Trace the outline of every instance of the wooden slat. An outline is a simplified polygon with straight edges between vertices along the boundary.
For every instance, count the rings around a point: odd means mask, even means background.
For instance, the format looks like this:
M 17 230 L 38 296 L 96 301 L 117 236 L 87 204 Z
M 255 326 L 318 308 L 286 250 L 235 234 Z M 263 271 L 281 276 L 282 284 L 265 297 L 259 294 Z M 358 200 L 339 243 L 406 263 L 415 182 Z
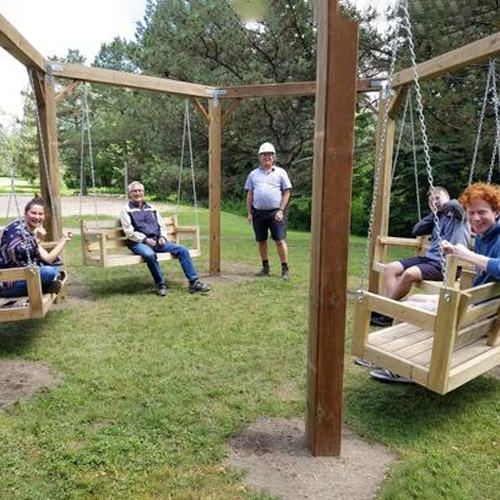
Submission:
M 418 65 L 418 72 L 420 80 L 424 80 L 434 78 L 486 60 L 500 51 L 500 32 L 469 44 L 426 61 Z M 409 68 L 394 74 L 394 87 L 413 83 L 413 69 Z
M 377 239 L 378 243 L 382 245 L 396 246 L 399 247 L 399 246 L 412 248 L 415 247 L 419 248 L 422 242 L 415 238 L 392 237 L 390 236 L 379 236 Z
M 357 300 L 355 309 L 353 329 L 352 354 L 355 356 L 363 357 L 364 353 L 364 347 L 367 343 L 370 331 L 370 319 L 369 300 L 361 298 Z
M 433 332 L 423 329 L 419 329 L 412 333 L 414 334 L 404 336 L 378 346 L 388 353 L 392 352 L 397 354 L 402 357 L 407 358 L 411 357 L 417 354 L 417 352 L 406 354 L 405 355 L 405 351 L 409 348 L 421 343 L 423 341 L 427 340 L 433 336 Z
M 39 318 L 43 316 L 43 305 L 40 272 L 39 268 L 30 269 L 26 268 L 26 274 L 25 278 L 27 283 L 29 302 L 30 317 L 35 318 Z
M 394 318 L 403 322 L 409 323 L 427 330 L 434 330 L 436 319 L 436 313 L 431 312 L 409 306 L 405 304 L 391 299 L 366 292 L 366 294 L 369 298 L 370 309 Z
M 74 64 L 63 64 L 52 61 L 52 71 L 53 75 L 59 78 L 65 78 L 112 85 L 122 87 L 153 91 L 185 96 L 205 98 L 211 96 L 215 88 L 203 85 L 155 77 L 99 68 L 90 67 Z
M 399 323 L 399 324 L 376 331 L 370 333 L 368 343 L 375 346 L 379 346 L 391 341 L 395 339 L 411 335 L 417 331 L 422 329 L 420 327 L 406 323 Z
M 463 291 L 471 295 L 471 303 L 476 303 L 484 301 L 500 295 L 500 282 L 494 282 L 467 289 Z
M 365 350 L 365 358 L 378 366 L 382 366 L 394 372 L 403 377 L 408 378 L 416 383 L 425 387 L 427 386 L 428 372 L 426 368 L 394 354 L 389 354 L 377 347 L 368 345 Z
M 448 380 L 451 363 L 451 358 L 454 346 L 458 320 L 458 308 L 461 295 L 459 291 L 451 289 L 452 290 L 442 290 L 440 295 L 438 307 L 438 314 L 436 318 L 434 341 L 427 387 L 439 393 L 447 393 Z
M 34 67 L 39 70 L 45 71 L 45 59 L 21 34 L 5 17 L 0 14 L 0 45 L 16 59 L 26 66 L 29 67 Z
M 460 326 L 464 327 L 486 318 L 492 316 L 496 314 L 500 305 L 500 299 L 493 299 L 473 307 L 470 307 L 464 315 Z
M 492 369 L 500 364 L 500 346 L 489 347 L 488 350 L 480 354 L 474 353 L 475 357 L 451 370 L 450 374 L 448 387 L 450 391 L 483 374 Z M 470 349 L 474 348 L 476 346 L 472 345 Z

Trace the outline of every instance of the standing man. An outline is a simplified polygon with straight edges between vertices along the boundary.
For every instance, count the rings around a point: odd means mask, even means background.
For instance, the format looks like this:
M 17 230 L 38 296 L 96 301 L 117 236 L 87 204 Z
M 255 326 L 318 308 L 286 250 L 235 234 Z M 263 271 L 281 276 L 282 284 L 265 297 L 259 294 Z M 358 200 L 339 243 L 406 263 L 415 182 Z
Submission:
M 160 213 L 150 204 L 144 200 L 145 192 L 144 187 L 139 181 L 134 181 L 128 185 L 128 195 L 130 200 L 126 207 L 120 211 L 120 221 L 126 237 L 129 248 L 134 254 L 141 255 L 145 260 L 157 287 L 159 296 L 167 296 L 168 290 L 156 253 L 168 252 L 178 258 L 184 273 L 189 282 L 189 293 L 206 292 L 210 290 L 210 286 L 201 283 L 187 248 L 181 245 L 167 241 L 167 231 Z
M 285 170 L 275 165 L 276 155 L 275 147 L 270 143 L 266 142 L 259 147 L 259 156 L 260 166 L 252 171 L 247 178 L 245 185 L 247 192 L 247 219 L 253 226 L 259 252 L 262 262 L 262 268 L 256 276 L 268 276 L 270 272 L 268 253 L 268 232 L 271 231 L 271 237 L 275 241 L 279 258 L 281 262 L 281 277 L 286 280 L 290 279 L 288 264 L 288 250 L 286 242 L 286 209 L 290 198 L 292 185 Z

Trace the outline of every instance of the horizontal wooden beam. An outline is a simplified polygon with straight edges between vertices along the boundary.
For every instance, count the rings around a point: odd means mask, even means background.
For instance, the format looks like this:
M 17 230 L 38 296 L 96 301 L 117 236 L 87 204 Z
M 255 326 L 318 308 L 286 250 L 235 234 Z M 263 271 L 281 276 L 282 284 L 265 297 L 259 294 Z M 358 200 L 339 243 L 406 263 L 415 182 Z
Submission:
M 173 80 L 106 69 L 89 67 L 81 65 L 71 64 L 64 64 L 53 62 L 51 68 L 52 73 L 55 77 L 71 79 L 116 86 L 130 88 L 160 92 L 185 96 L 206 98 L 211 96 L 215 89 L 204 85 L 196 84 Z
M 14 26 L 7 21 L 7 19 L 0 14 L 0 45 L 16 59 L 26 66 L 34 67 L 38 70 L 45 71 L 45 59 L 19 32 Z M 3 75 L 3 78 L 7 78 L 7 75 Z
M 436 57 L 418 65 L 418 72 L 420 80 L 435 78 L 440 76 L 488 59 L 500 51 L 500 32 Z M 403 85 L 412 84 L 414 76 L 412 67 L 399 72 L 394 75 L 394 88 Z
M 316 93 L 316 81 L 309 81 L 307 82 L 299 82 L 249 85 L 227 87 L 220 89 L 224 92 L 218 96 L 222 99 L 247 98 L 291 97 L 304 96 L 308 96 L 315 97 Z M 376 79 L 358 79 L 357 84 L 357 93 L 374 92 L 381 91 L 380 80 Z

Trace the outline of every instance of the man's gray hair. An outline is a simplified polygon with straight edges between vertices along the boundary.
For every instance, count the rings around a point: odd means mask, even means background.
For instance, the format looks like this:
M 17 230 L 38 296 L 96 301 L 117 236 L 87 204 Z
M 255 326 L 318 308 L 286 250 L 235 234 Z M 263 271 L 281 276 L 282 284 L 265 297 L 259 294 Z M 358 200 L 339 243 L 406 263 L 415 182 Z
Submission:
M 144 186 L 141 182 L 137 181 L 132 181 L 127 188 L 129 194 L 135 185 L 141 186 L 144 191 Z

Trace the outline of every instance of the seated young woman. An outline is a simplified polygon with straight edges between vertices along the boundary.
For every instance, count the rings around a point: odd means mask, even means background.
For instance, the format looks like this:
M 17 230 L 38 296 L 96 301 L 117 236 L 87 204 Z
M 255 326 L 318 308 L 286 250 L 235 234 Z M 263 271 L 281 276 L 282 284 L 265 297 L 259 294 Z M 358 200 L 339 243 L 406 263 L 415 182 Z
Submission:
M 500 186 L 486 183 L 475 183 L 466 188 L 459 199 L 466 210 L 468 220 L 472 230 L 476 235 L 474 251 L 469 250 L 466 246 L 459 244 L 454 245 L 445 240 L 441 244 L 442 252 L 474 265 L 477 271 L 473 284 L 475 286 L 494 281 L 500 281 Z M 435 310 L 437 306 L 438 296 L 418 294 L 409 297 L 405 304 L 428 310 Z
M 72 236 L 70 232 L 66 232 L 60 239 L 52 250 L 48 251 L 40 244 L 40 235 L 44 235 L 43 223 L 45 215 L 42 198 L 35 197 L 26 205 L 23 219 L 14 221 L 5 227 L 0 240 L 0 269 L 26 267 L 32 264 L 39 267 L 42 285 L 42 292 L 47 293 L 58 293 L 62 287 L 59 279 L 60 263 L 59 257 L 66 243 Z M 27 284 L 25 280 L 5 282 L 0 284 L 0 297 L 17 297 L 27 295 Z

